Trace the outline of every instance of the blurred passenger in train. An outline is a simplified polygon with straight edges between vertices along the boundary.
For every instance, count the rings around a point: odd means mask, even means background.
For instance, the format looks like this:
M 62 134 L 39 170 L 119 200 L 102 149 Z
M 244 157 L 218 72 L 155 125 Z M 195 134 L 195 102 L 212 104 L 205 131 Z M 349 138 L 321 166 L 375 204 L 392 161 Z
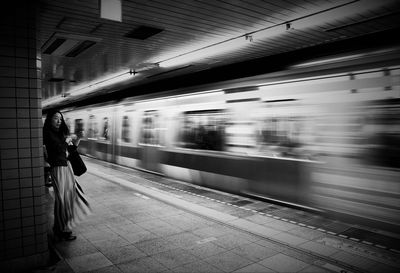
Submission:
M 88 138 L 97 138 L 98 131 L 97 128 L 97 123 L 94 115 L 90 115 L 89 117 L 88 128 Z
M 185 148 L 192 148 L 192 149 L 196 148 L 195 140 L 196 138 L 194 124 L 192 120 L 188 117 L 184 117 L 184 122 L 182 134 L 180 137 L 182 143 L 181 145 Z
M 43 138 L 47 151 L 48 159 L 54 190 L 55 197 L 54 212 L 54 223 L 53 230 L 55 235 L 61 239 L 66 240 L 73 240 L 77 238 L 71 232 L 72 225 L 76 219 L 88 210 L 89 204 L 85 198 L 82 190 L 75 179 L 71 165 L 68 160 L 68 151 L 78 148 L 74 143 L 78 143 L 78 140 L 73 140 L 69 133 L 69 129 L 65 123 L 62 113 L 56 110 L 48 112 L 43 129 Z
M 367 146 L 369 151 L 368 152 L 370 156 L 369 158 L 371 163 L 377 166 L 393 168 L 400 168 L 400 120 L 398 116 L 393 113 L 387 112 L 381 114 L 373 119 L 373 123 L 374 129 L 370 134 L 368 140 Z
M 110 139 L 109 138 L 109 127 L 108 118 L 106 117 L 104 117 L 103 122 L 103 132 L 102 137 L 106 140 Z
M 121 135 L 122 141 L 126 142 L 130 142 L 130 123 L 128 115 L 123 117 L 122 126 L 122 137 Z
M 208 124 L 206 124 L 204 133 L 203 142 L 204 149 L 210 150 L 221 151 L 223 150 L 223 129 L 220 121 L 215 118 L 210 118 L 208 122 Z

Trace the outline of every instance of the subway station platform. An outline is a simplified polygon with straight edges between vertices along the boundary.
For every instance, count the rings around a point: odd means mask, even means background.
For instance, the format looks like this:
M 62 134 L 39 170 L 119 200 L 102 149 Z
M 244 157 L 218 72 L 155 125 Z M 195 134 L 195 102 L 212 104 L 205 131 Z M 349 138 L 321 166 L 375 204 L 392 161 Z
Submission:
M 56 241 L 49 235 L 54 250 L 55 264 L 46 270 L 53 272 L 219 272 L 395 272 L 400 271 L 400 235 L 326 218 L 320 214 L 217 191 L 136 170 L 114 165 L 89 158 L 84 158 L 89 171 L 78 179 L 91 205 L 92 213 L 75 226 L 74 233 L 78 236 L 75 241 Z M 50 216 L 52 201 L 52 187 L 47 194 Z

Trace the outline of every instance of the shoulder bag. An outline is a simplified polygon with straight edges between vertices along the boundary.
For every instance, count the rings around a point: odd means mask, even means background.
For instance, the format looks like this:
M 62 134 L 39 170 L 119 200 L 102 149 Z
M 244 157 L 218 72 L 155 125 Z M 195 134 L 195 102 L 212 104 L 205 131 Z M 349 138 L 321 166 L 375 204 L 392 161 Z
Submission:
M 77 146 L 73 145 L 69 145 L 71 146 L 68 146 L 68 150 L 69 154 L 68 159 L 70 162 L 75 176 L 80 176 L 86 172 L 87 170 L 86 166 L 80 155 L 77 150 Z

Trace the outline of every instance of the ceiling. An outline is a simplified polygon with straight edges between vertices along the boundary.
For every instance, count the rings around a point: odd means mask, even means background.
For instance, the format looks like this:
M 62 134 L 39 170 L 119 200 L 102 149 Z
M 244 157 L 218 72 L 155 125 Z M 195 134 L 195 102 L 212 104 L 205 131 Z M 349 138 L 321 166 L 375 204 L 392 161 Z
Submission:
M 397 30 L 399 26 L 400 0 L 291 0 L 273 1 L 251 0 L 122 0 L 121 21 L 100 18 L 101 11 L 119 11 L 113 8 L 100 9 L 100 0 L 40 0 L 40 37 L 42 56 L 42 88 L 44 108 L 70 104 L 75 101 L 101 94 L 109 94 L 121 89 L 129 89 L 129 95 L 135 95 L 135 88 L 168 79 L 179 79 L 180 76 L 198 73 L 202 71 L 213 71 L 218 74 L 217 68 L 225 68 L 233 64 L 285 54 L 336 43 L 370 35 Z M 315 57 L 311 51 L 307 51 L 311 58 Z M 280 59 L 270 59 L 276 62 Z

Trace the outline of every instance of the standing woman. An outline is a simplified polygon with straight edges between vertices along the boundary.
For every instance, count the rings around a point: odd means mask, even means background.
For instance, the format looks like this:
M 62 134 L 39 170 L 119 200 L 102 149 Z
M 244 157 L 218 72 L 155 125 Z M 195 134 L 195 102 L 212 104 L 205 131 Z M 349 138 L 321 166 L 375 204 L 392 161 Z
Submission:
M 60 111 L 53 110 L 48 112 L 43 129 L 43 140 L 46 147 L 48 156 L 47 160 L 51 167 L 50 172 L 52 177 L 55 196 L 54 213 L 54 223 L 53 230 L 55 235 L 60 238 L 66 240 L 75 240 L 76 236 L 72 234 L 71 228 L 74 221 L 81 213 L 85 213 L 89 209 L 89 205 L 83 194 L 82 190 L 75 180 L 74 174 L 71 165 L 68 160 L 68 150 L 77 149 L 72 139 L 69 135 L 69 130 Z

